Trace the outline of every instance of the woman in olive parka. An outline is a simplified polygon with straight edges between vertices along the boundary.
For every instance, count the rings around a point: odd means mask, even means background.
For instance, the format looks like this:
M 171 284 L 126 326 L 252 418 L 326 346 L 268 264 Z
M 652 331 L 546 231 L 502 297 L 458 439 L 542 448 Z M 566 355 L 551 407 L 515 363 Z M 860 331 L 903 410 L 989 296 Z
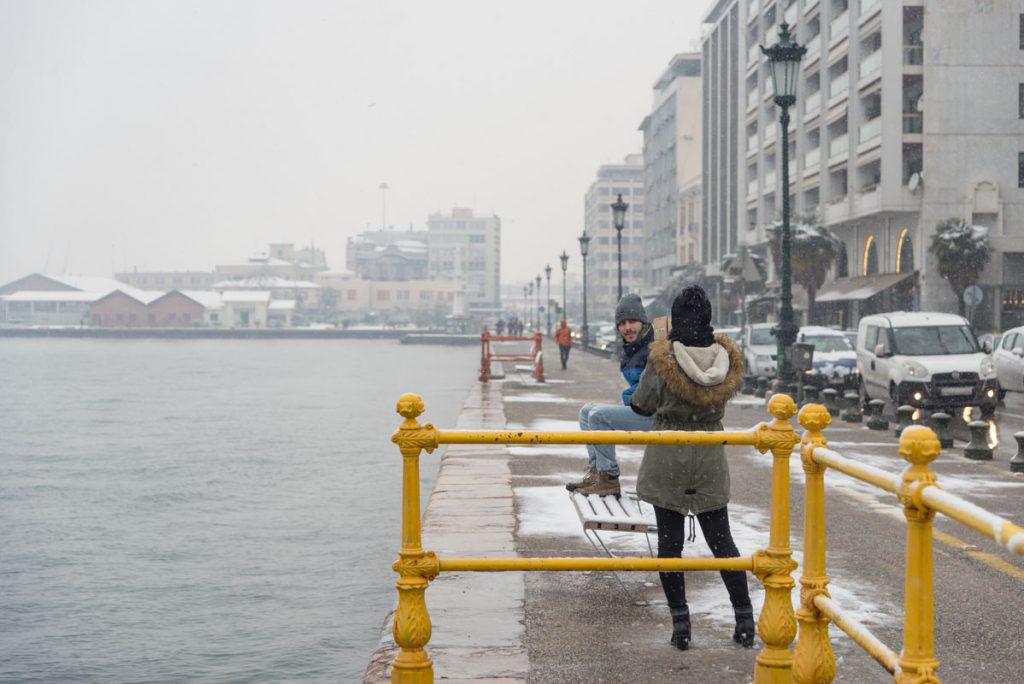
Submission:
M 715 335 L 710 323 L 712 314 L 709 298 L 701 287 L 692 284 L 681 291 L 672 304 L 669 339 L 652 342 L 649 360 L 630 403 L 635 413 L 656 417 L 652 430 L 721 431 L 725 405 L 741 387 L 745 361 L 741 349 L 727 336 Z M 637 496 L 654 506 L 658 531 L 658 557 L 665 558 L 680 557 L 684 546 L 686 514 L 694 513 L 714 557 L 739 557 L 729 526 L 727 507 L 730 495 L 729 470 L 723 446 L 690 446 L 648 445 L 645 450 L 637 482 Z M 672 645 L 686 651 L 692 635 L 683 572 L 659 573 L 673 620 Z M 735 641 L 746 647 L 753 647 L 754 620 L 745 571 L 720 571 L 736 615 Z

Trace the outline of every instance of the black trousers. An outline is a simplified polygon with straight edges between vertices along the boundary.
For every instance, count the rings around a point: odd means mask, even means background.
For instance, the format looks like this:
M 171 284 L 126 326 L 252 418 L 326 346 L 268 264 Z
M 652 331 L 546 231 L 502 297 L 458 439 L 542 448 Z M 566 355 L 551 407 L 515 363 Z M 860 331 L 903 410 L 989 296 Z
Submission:
M 562 368 L 566 368 L 570 353 L 571 349 L 571 345 L 559 345 L 560 357 Z
M 740 557 L 731 534 L 728 517 L 727 506 L 695 515 L 705 539 L 716 558 Z M 681 557 L 685 539 L 685 515 L 675 511 L 654 506 L 658 531 L 658 558 L 676 558 Z M 734 608 L 745 608 L 751 606 L 745 571 L 719 571 Z M 670 610 L 687 606 L 684 572 L 661 572 L 660 578 Z

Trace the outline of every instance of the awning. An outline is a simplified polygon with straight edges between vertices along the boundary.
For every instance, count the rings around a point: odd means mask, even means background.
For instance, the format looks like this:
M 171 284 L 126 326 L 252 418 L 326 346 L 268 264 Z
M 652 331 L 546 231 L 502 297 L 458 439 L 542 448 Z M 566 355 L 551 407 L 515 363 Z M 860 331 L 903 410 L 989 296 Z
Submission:
M 845 278 L 836 280 L 822 288 L 817 294 L 815 299 L 816 303 L 852 301 L 863 301 L 892 287 L 913 276 L 915 273 L 897 273 L 880 275 Z

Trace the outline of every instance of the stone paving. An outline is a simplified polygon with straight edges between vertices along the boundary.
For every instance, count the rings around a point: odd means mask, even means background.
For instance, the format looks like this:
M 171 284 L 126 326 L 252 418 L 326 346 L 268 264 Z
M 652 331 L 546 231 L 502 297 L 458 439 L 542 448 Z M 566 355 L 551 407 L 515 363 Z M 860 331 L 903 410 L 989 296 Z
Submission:
M 428 646 L 438 680 L 561 682 L 751 681 L 756 650 L 741 649 L 731 641 L 732 617 L 723 585 L 714 572 L 685 575 L 695 630 L 692 650 L 680 653 L 667 643 L 671 625 L 656 573 L 621 573 L 626 591 L 612 573 L 443 573 L 425 593 L 435 630 Z M 445 556 L 595 556 L 584 536 L 562 484 L 581 473 L 586 461 L 582 446 L 461 446 L 447 448 L 425 515 L 424 547 Z M 1016 682 L 1022 630 L 1024 565 L 975 533 L 939 516 L 935 549 L 937 650 L 943 681 Z M 901 640 L 904 521 L 894 498 L 832 472 L 825 477 L 832 598 L 851 610 L 898 653 Z M 472 390 L 457 427 L 574 429 L 579 406 L 588 401 L 614 402 L 622 386 L 615 361 L 574 353 L 568 372 L 548 367 L 548 382 L 541 386 L 521 372 Z M 1024 479 L 1005 473 L 1006 464 L 965 461 L 958 446 L 941 454 L 935 468 L 944 487 L 1019 522 L 1024 518 Z M 770 460 L 749 449 L 729 448 L 732 479 L 731 525 L 742 554 L 767 545 Z M 903 467 L 894 436 L 836 420 L 826 431 L 832 446 L 844 454 L 897 473 Z M 892 678 L 833 626 L 831 632 L 840 682 L 889 682 Z M 739 396 L 727 410 L 726 429 L 746 429 L 767 417 L 762 400 Z M 800 561 L 803 479 L 798 457 L 792 460 L 792 544 Z M 394 649 L 389 626 L 367 672 L 367 681 L 384 681 Z M 640 534 L 621 534 L 608 537 L 617 554 L 648 555 Z M 619 449 L 624 487 L 632 487 L 643 449 L 632 447 Z M 698 529 L 687 556 L 710 556 Z M 749 580 L 756 613 L 764 598 L 756 578 Z

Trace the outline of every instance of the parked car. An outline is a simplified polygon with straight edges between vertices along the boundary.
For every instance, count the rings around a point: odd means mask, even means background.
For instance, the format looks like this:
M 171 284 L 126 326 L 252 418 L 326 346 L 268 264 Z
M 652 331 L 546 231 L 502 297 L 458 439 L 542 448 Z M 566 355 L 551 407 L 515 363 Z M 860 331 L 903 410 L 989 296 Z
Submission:
M 990 348 L 980 345 L 967 320 L 958 315 L 927 312 L 895 312 L 864 317 L 860 320 L 856 353 L 862 382 L 862 394 L 865 401 L 874 398 L 889 399 L 897 405 L 907 404 L 929 410 L 979 406 L 985 416 L 993 413 L 997 404 L 998 382 Z
M 777 342 L 771 330 L 777 325 L 773 323 L 751 324 L 742 332 L 743 347 L 746 360 L 747 372 L 751 375 L 773 377 L 776 372 Z
M 1018 327 L 1004 332 L 995 346 L 993 357 L 999 384 L 1000 399 L 1004 397 L 1007 391 L 1024 392 L 1024 327 Z
M 841 331 L 825 327 L 813 326 L 804 326 L 798 333 L 797 342 L 814 345 L 813 368 L 805 372 L 804 382 L 821 388 L 832 387 L 842 391 L 859 389 L 860 379 L 855 348 Z

